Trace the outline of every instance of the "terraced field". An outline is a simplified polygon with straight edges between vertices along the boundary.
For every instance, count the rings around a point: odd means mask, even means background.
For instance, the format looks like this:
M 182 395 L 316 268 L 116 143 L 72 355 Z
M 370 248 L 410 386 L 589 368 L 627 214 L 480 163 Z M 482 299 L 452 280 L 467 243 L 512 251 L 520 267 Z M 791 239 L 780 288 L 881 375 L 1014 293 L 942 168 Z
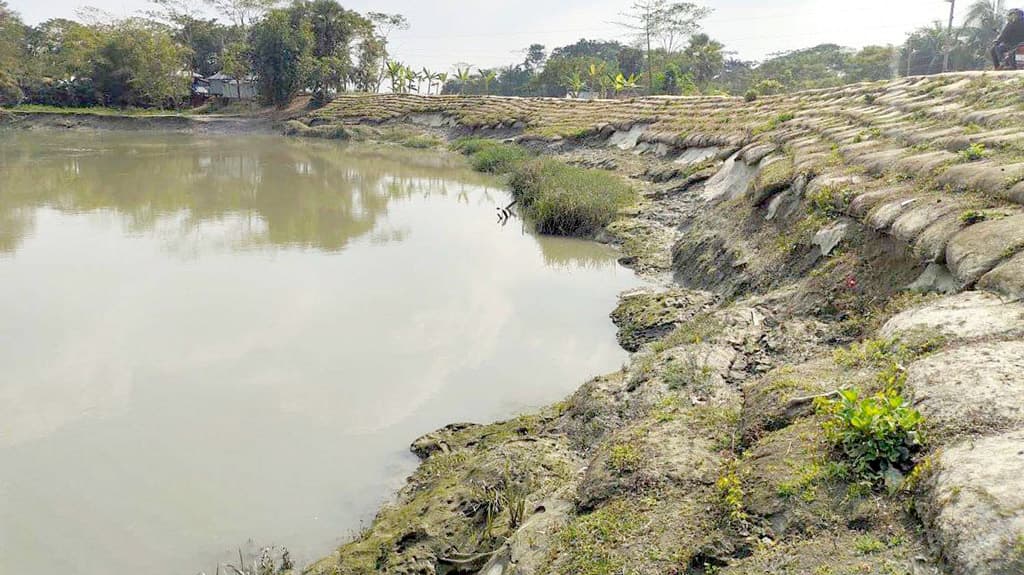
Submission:
M 664 288 L 626 295 L 614 315 L 624 347 L 636 352 L 628 369 L 593 380 L 561 405 L 504 424 L 450 427 L 413 444 L 425 463 L 398 497 L 359 538 L 309 569 L 310 573 L 746 573 L 1011 575 L 1024 570 L 1024 278 L 1024 75 L 988 72 L 922 77 L 745 101 L 731 98 L 657 98 L 594 102 L 486 97 L 344 96 L 301 120 L 312 127 L 414 128 L 450 138 L 470 135 L 510 140 L 570 163 L 613 171 L 642 189 L 643 200 L 600 235 L 622 246 L 626 260 L 642 273 L 664 281 Z M 910 453 L 914 465 L 868 482 L 850 471 L 827 434 L 829 414 L 817 404 L 846 390 L 900 393 L 923 417 L 924 446 Z

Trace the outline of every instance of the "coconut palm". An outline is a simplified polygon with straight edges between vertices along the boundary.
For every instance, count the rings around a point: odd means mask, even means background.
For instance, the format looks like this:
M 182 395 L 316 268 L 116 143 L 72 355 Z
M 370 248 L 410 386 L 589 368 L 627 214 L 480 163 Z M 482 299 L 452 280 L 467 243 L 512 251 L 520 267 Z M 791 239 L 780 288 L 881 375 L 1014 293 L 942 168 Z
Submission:
M 439 95 L 443 94 L 445 86 L 446 86 L 449 76 L 448 72 L 440 72 L 435 75 L 439 85 L 438 92 Z

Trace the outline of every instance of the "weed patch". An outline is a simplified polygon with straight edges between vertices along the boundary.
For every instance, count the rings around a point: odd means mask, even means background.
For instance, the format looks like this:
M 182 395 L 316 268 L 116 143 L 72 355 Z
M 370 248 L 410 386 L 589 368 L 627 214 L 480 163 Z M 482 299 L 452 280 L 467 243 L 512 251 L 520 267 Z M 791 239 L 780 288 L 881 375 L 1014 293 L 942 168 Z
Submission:
M 850 464 L 854 473 L 862 477 L 880 481 L 889 470 L 906 471 L 912 468 L 912 457 L 923 445 L 922 430 L 923 418 L 918 411 L 910 407 L 902 396 L 894 390 L 888 390 L 869 397 L 862 397 L 857 389 L 840 390 L 837 400 L 819 399 L 816 403 L 818 411 L 827 417 L 823 427 L 826 437 Z
M 550 159 L 537 159 L 520 164 L 512 173 L 509 183 L 514 195 L 541 233 L 572 236 L 586 236 L 594 233 L 610 223 L 618 216 L 620 210 L 636 202 L 636 192 L 628 183 L 611 173 L 572 166 Z
M 957 153 L 962 162 L 971 162 L 978 161 L 985 158 L 988 154 L 988 153 L 984 145 L 980 143 L 974 143 Z

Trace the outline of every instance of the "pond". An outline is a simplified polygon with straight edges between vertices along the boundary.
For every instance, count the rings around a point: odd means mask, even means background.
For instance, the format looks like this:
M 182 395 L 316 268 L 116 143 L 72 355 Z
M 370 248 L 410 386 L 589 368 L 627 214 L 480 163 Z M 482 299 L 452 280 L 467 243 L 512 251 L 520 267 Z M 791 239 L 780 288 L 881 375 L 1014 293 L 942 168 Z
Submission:
M 261 135 L 203 136 L 118 133 L 0 132 L 0 573 L 37 573 L 186 575 L 213 571 L 247 545 L 285 545 L 300 563 L 320 557 L 359 529 L 417 465 L 406 446 L 419 435 L 454 421 L 489 422 L 560 400 L 590 376 L 616 370 L 626 361 L 608 317 L 618 293 L 639 284 L 633 273 L 617 264 L 615 251 L 596 243 L 534 236 L 517 219 L 500 226 L 495 209 L 510 202 L 499 181 L 470 172 L 459 157 L 443 153 L 301 141 Z

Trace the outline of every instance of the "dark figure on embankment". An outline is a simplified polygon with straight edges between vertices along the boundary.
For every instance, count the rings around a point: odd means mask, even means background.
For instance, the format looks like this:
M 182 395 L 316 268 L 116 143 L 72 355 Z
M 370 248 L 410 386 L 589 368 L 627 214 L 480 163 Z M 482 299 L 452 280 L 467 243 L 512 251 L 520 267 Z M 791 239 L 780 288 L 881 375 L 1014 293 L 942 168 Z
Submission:
M 1017 68 L 1015 60 L 1008 60 L 1007 55 L 1015 52 L 1017 47 L 1024 42 L 1024 11 L 1017 9 L 1011 9 L 1008 14 L 1006 24 L 994 42 L 991 52 L 995 69 L 999 70 L 1004 68 L 1013 69 Z

